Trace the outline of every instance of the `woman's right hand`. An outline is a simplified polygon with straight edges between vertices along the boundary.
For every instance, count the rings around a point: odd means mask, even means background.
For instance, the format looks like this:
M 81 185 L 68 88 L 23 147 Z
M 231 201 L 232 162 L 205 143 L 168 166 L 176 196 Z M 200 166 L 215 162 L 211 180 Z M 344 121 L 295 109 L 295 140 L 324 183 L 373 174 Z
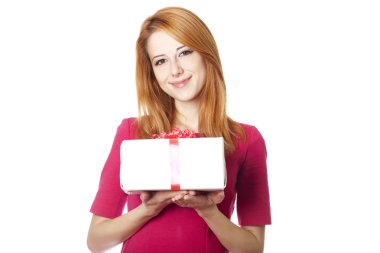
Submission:
M 140 206 L 122 215 L 112 219 L 96 215 L 93 215 L 88 236 L 88 247 L 93 252 L 102 252 L 126 240 L 131 236 L 147 222 L 152 218 L 157 215 L 168 205 L 172 203 L 174 199 L 182 199 L 187 193 L 187 191 L 166 191 L 150 192 L 144 191 L 140 195 L 142 202 Z
M 172 199 L 177 198 L 181 198 L 185 196 L 188 192 L 186 191 L 155 191 L 157 192 L 149 191 L 144 191 L 140 193 L 140 198 L 142 202 L 142 204 L 141 204 L 145 211 L 147 216 L 153 217 L 157 215 L 168 205 L 172 203 L 173 203 Z

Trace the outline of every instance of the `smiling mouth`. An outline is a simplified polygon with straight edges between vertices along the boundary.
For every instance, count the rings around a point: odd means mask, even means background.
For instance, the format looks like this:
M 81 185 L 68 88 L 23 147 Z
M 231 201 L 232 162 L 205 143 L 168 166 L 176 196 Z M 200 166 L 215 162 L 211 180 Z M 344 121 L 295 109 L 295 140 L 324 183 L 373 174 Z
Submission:
M 174 82 L 170 82 L 170 84 L 178 88 L 180 88 L 186 85 L 188 82 L 192 77 L 191 75 L 190 77 L 183 79 L 179 81 Z

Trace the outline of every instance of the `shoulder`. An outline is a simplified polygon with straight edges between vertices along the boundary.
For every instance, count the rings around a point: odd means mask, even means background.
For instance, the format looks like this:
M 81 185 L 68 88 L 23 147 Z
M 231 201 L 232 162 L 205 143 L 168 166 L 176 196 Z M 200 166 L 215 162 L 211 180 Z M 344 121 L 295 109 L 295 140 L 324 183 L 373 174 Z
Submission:
M 117 129 L 117 135 L 119 138 L 126 139 L 134 139 L 136 136 L 138 127 L 137 122 L 137 118 L 135 117 L 130 117 L 128 118 L 124 118 L 119 125 Z
M 252 155 L 257 153 L 264 154 L 266 153 L 266 146 L 265 141 L 261 133 L 256 126 L 244 123 L 237 122 L 242 128 L 245 134 L 245 138 L 238 137 L 236 141 L 236 145 L 233 154 L 238 156 L 243 160 L 244 160 Z
M 126 118 L 122 119 L 121 123 L 120 123 L 119 127 L 124 127 L 124 128 L 133 126 L 134 125 L 137 123 L 137 118 L 135 117 L 128 117 L 130 118 Z
M 266 163 L 267 153 L 266 144 L 264 139 L 262 135 L 256 126 L 251 125 L 242 123 L 238 123 L 243 127 L 246 136 L 245 140 L 240 139 L 238 142 L 236 151 L 241 160 L 244 169 L 255 168 L 266 168 Z
M 243 129 L 246 135 L 246 143 L 250 143 L 259 141 L 264 139 L 261 133 L 256 126 L 251 125 L 244 123 L 238 123 Z

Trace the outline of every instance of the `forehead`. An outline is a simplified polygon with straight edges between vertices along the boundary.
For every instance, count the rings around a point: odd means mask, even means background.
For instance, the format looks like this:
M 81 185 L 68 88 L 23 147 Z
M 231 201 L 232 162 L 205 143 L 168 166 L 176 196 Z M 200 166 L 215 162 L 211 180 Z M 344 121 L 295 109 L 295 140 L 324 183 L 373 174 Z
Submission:
M 147 44 L 147 48 L 148 54 L 152 57 L 153 57 L 158 54 L 163 54 L 172 52 L 177 50 L 177 48 L 183 45 L 183 44 L 175 40 L 175 39 L 165 32 L 161 31 L 154 31 L 156 32 L 152 33 L 148 39 Z

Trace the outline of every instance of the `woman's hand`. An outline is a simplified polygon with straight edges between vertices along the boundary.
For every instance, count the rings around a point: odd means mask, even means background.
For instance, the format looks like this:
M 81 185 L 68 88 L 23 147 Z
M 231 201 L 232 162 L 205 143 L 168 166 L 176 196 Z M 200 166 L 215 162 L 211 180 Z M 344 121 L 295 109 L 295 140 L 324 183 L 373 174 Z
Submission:
M 157 215 L 168 205 L 172 203 L 172 199 L 174 198 L 178 198 L 180 199 L 184 197 L 188 192 L 189 191 L 161 191 L 153 192 L 144 191 L 140 193 L 140 198 L 142 202 L 142 206 L 149 217 L 153 217 Z
M 188 194 L 179 194 L 171 199 L 173 202 L 182 207 L 187 207 L 194 208 L 200 216 L 204 216 L 209 214 L 218 207 L 215 206 L 222 202 L 225 196 L 223 190 L 218 191 L 206 192 L 191 191 L 186 192 Z

